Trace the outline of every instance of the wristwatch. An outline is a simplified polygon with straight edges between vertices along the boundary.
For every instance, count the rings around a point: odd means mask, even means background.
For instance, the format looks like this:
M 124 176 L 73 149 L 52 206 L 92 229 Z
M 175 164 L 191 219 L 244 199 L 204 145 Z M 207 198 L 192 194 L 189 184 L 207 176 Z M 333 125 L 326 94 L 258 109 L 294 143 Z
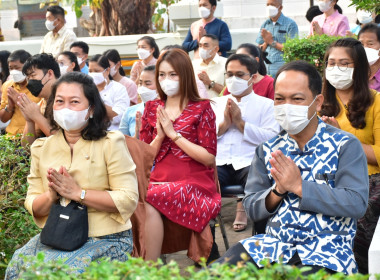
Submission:
M 178 131 L 176 135 L 176 136 L 173 140 L 173 142 L 175 142 L 179 139 L 183 137 L 182 136 Z
M 272 192 L 277 196 L 283 198 L 287 196 L 288 192 L 283 193 L 279 193 L 276 189 L 276 183 L 272 188 Z
M 215 85 L 216 84 L 215 81 L 211 81 L 211 82 L 208 88 L 209 89 L 213 88 Z
M 276 48 L 277 43 L 278 42 L 274 40 L 270 45 L 271 47 Z
M 87 190 L 82 190 L 81 192 L 80 199 L 80 203 L 83 204 L 83 200 L 85 199 L 86 191 Z

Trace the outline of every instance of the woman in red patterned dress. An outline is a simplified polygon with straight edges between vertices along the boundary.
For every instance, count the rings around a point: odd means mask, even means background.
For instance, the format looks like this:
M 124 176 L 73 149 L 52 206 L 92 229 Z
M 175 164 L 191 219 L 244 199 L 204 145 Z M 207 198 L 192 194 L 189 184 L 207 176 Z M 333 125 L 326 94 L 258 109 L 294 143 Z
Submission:
M 173 49 L 161 54 L 157 62 L 155 75 L 157 87 L 161 100 L 147 101 L 142 119 L 142 126 L 140 132 L 140 139 L 156 149 L 155 167 L 151 174 L 149 188 L 147 193 L 146 218 L 145 232 L 146 260 L 156 260 L 160 256 L 164 235 L 163 219 L 167 219 L 186 228 L 199 233 L 207 226 L 209 221 L 218 215 L 221 205 L 221 199 L 216 187 L 214 176 L 214 165 L 217 146 L 215 116 L 208 100 L 202 100 L 199 96 L 196 84 L 194 73 L 190 59 L 184 51 L 177 49 Z

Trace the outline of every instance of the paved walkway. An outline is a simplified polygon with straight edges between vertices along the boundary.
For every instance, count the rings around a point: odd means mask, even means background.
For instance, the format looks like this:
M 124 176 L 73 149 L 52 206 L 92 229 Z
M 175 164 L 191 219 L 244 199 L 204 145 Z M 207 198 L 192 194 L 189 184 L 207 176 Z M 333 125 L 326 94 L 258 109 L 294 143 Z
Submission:
M 222 210 L 221 212 L 227 234 L 228 239 L 230 246 L 245 238 L 250 237 L 252 232 L 252 223 L 248 220 L 248 226 L 246 230 L 241 232 L 235 232 L 233 229 L 232 224 L 235 218 L 236 200 L 232 198 L 222 198 Z M 181 251 L 176 253 L 167 255 L 167 263 L 171 260 L 175 260 L 179 265 L 181 269 L 183 269 L 189 266 L 194 265 L 194 262 L 186 256 L 187 251 Z M 216 242 L 218 246 L 220 255 L 223 255 L 226 251 L 221 233 L 220 227 L 216 225 Z

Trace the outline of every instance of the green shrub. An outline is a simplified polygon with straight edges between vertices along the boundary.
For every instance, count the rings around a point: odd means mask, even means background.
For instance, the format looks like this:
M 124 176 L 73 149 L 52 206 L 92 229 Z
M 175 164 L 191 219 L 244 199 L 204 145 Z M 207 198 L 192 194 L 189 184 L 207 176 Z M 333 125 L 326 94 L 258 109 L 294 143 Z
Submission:
M 337 37 L 325 35 L 316 35 L 309 38 L 301 38 L 288 39 L 284 45 L 284 53 L 283 57 L 285 62 L 288 62 L 296 60 L 304 60 L 316 66 L 319 71 L 322 75 L 324 66 L 323 61 L 324 55 L 329 45 L 339 39 L 341 37 Z
M 0 197 L 1 201 L 0 208 L 0 263 L 7 264 L 10 260 L 15 250 L 24 245 L 32 236 L 36 235 L 39 231 L 34 222 L 31 216 L 24 207 L 24 202 L 27 190 L 27 176 L 29 172 L 30 165 L 29 154 L 25 149 L 21 148 L 19 140 L 10 140 L 4 136 L 0 136 Z M 0 280 L 4 275 L 4 267 L 0 267 Z
M 130 258 L 127 262 L 111 261 L 104 259 L 98 262 L 91 263 L 82 274 L 76 274 L 61 260 L 45 262 L 43 253 L 39 253 L 35 258 L 25 258 L 26 262 L 33 263 L 28 267 L 22 267 L 20 275 L 20 279 L 30 280 L 61 279 L 72 280 L 76 279 L 80 280 L 106 279 L 112 280 L 121 279 L 132 279 L 169 280 L 173 279 L 188 280 L 192 279 L 197 280 L 207 280 L 219 279 L 230 280 L 234 279 L 239 280 L 257 279 L 264 280 L 290 280 L 294 279 L 317 280 L 339 280 L 343 279 L 358 280 L 368 279 L 369 276 L 358 274 L 347 276 L 341 273 L 330 275 L 323 270 L 307 276 L 303 276 L 301 272 L 309 270 L 309 268 L 300 268 L 279 264 L 269 265 L 267 262 L 264 269 L 258 269 L 251 263 L 244 264 L 244 263 L 233 266 L 225 264 L 214 264 L 208 268 L 203 262 L 201 271 L 193 266 L 188 267 L 185 271 L 181 271 L 177 264 L 173 261 L 164 266 L 160 260 L 156 263 L 150 262 L 146 262 L 140 258 Z M 379 275 L 376 279 L 380 279 Z

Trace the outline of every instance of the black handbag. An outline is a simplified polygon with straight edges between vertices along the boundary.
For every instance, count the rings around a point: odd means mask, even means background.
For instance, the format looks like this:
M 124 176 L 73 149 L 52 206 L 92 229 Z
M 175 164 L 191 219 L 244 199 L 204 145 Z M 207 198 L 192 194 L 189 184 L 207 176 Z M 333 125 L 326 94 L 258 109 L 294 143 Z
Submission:
M 52 247 L 55 249 L 67 251 L 72 251 L 81 247 L 88 240 L 88 216 L 87 207 L 76 202 L 72 201 L 65 207 L 61 205 L 58 200 L 58 203 L 54 203 L 51 207 L 47 221 L 40 235 L 40 240 L 42 244 Z

